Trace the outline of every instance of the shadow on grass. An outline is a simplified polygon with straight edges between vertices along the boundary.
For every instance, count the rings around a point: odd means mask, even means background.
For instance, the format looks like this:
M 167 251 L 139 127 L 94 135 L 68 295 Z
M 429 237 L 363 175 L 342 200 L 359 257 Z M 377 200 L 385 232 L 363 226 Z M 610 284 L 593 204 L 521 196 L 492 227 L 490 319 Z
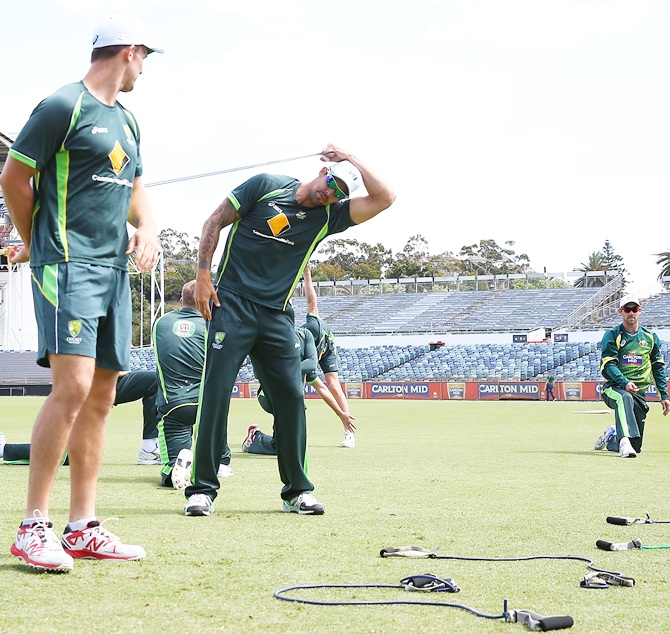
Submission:
M 151 476 L 144 476 L 138 477 L 130 475 L 120 476 L 101 475 L 98 479 L 98 483 L 124 483 L 128 482 L 154 484 L 158 489 L 167 488 L 169 487 L 160 487 L 160 472 L 159 472 Z
M 17 557 L 16 559 L 5 564 L 0 564 L 0 572 L 15 573 L 20 573 L 32 575 L 41 575 L 43 574 L 56 576 L 67 575 L 69 571 L 41 569 L 34 568 L 22 562 Z

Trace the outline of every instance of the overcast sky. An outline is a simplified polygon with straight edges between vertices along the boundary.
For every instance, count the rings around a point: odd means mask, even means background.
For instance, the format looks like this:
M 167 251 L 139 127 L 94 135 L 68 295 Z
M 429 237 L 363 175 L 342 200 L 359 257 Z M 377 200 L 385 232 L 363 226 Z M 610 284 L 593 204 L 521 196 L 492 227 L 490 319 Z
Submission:
M 412 234 L 425 235 L 431 252 L 456 251 L 481 239 L 513 240 L 515 252 L 527 254 L 535 271 L 570 271 L 609 240 L 622 257 L 641 295 L 656 291 L 656 253 L 669 250 L 670 162 L 670 3 L 647 0 L 344 0 L 329 3 L 312 0 L 137 0 L 115 3 L 39 0 L 3 5 L 3 56 L 0 131 L 15 137 L 38 101 L 64 84 L 81 79 L 88 69 L 92 31 L 99 18 L 112 11 L 132 12 L 144 22 L 166 54 L 149 56 L 134 91 L 120 98 L 141 123 L 145 183 L 316 153 L 331 141 L 356 154 L 389 183 L 397 193 L 397 202 L 379 217 L 343 236 L 400 250 Z M 260 170 L 287 174 L 310 181 L 323 164 L 312 158 L 148 189 L 158 225 L 199 236 L 204 221 L 233 187 Z

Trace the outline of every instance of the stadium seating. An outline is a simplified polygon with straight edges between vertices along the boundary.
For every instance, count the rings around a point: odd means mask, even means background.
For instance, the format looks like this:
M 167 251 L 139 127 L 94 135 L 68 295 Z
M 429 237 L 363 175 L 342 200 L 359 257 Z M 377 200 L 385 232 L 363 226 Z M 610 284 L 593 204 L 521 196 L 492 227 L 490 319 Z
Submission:
M 542 327 L 554 328 L 561 324 L 572 311 L 593 295 L 596 289 L 542 289 L 491 291 L 472 291 L 362 295 L 326 296 L 319 298 L 319 313 L 335 333 L 342 335 L 381 333 L 452 332 L 472 332 L 529 331 Z M 292 301 L 298 323 L 303 323 L 306 312 L 306 299 L 295 296 Z
M 436 293 L 327 296 L 319 297 L 319 312 L 337 335 L 432 332 L 477 332 L 492 331 L 523 332 L 541 325 L 550 329 L 592 293 L 593 289 L 530 289 L 523 291 L 465 291 Z M 471 344 L 445 345 L 433 350 L 427 345 L 385 345 L 362 347 L 340 347 L 341 379 L 346 382 L 389 381 L 537 380 L 551 370 L 558 380 L 601 380 L 599 343 L 566 342 L 534 344 Z M 50 382 L 50 372 L 35 365 L 35 352 L 0 351 L 0 384 Z M 643 301 L 643 323 L 653 328 L 670 327 L 670 294 L 662 294 Z M 155 370 L 155 361 L 152 348 L 134 348 L 130 354 L 132 370 Z M 237 382 L 255 381 L 253 366 L 248 356 L 237 376 Z M 303 323 L 306 312 L 306 300 L 297 296 L 293 301 L 297 323 Z M 603 329 L 620 323 L 621 317 L 617 314 L 599 326 Z M 666 363 L 670 364 L 670 343 L 661 342 Z

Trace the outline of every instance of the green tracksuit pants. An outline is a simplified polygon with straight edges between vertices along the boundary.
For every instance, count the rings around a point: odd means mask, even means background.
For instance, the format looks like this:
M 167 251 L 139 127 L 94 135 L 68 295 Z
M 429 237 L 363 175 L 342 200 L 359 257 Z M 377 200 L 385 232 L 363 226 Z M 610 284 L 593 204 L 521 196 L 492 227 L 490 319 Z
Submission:
M 604 401 L 615 413 L 616 436 L 611 439 L 607 446 L 608 451 L 619 451 L 618 444 L 622 437 L 628 437 L 634 450 L 639 453 L 641 450 L 646 417 L 649 407 L 643 397 L 632 394 L 623 388 L 612 386 L 603 390 L 602 397 Z
M 133 402 L 142 398 L 143 410 L 143 439 L 158 438 L 156 402 L 157 382 L 155 371 L 133 371 L 118 378 L 116 388 L 115 405 Z M 4 456 L 4 464 L 29 464 L 30 458 L 30 443 L 21 443 L 19 444 L 8 444 L 5 449 Z M 63 464 L 69 464 L 66 454 Z
M 219 459 L 227 442 L 227 425 L 231 395 L 238 371 L 248 354 L 251 358 L 257 376 L 274 405 L 274 427 L 279 473 L 283 486 L 280 497 L 288 501 L 301 493 L 315 489 L 306 474 L 306 417 L 304 407 L 299 345 L 294 332 L 294 314 L 290 306 L 284 311 L 266 307 L 234 294 L 218 289 L 218 296 L 221 306 L 212 308 L 212 319 L 209 323 L 199 407 L 195 433 L 195 446 L 191 485 L 185 489 L 186 498 L 199 493 L 215 498 L 220 485 L 217 476 Z
M 158 424 L 158 441 L 162 464 L 161 477 L 161 486 L 172 487 L 171 475 L 172 469 L 181 450 L 191 448 L 194 425 L 196 421 L 198 405 L 197 398 L 174 405 L 166 405 L 157 409 L 161 418 Z M 227 444 L 220 458 L 220 463 L 229 465 L 231 460 L 231 453 Z
M 155 371 L 133 371 L 118 378 L 114 405 L 127 403 L 142 399 L 143 409 L 143 439 L 154 439 L 158 437 L 156 400 L 157 388 L 157 380 Z

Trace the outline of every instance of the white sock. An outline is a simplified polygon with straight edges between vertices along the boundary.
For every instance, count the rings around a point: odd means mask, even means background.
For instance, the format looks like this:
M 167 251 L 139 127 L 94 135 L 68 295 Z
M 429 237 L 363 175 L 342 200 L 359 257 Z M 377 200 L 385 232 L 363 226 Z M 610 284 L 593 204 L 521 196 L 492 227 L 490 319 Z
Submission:
M 21 524 L 23 526 L 31 526 L 33 525 L 39 521 L 43 521 L 45 525 L 49 523 L 49 518 L 47 517 L 41 517 L 37 518 L 33 516 L 34 517 L 29 517 L 24 519 Z
M 97 517 L 89 517 L 91 518 L 86 518 L 75 521 L 68 522 L 67 528 L 72 531 L 76 531 L 81 530 L 87 527 L 89 523 L 93 521 L 97 521 Z
M 158 446 L 158 439 L 144 439 L 142 442 L 142 450 L 149 452 L 153 452 L 157 450 Z

